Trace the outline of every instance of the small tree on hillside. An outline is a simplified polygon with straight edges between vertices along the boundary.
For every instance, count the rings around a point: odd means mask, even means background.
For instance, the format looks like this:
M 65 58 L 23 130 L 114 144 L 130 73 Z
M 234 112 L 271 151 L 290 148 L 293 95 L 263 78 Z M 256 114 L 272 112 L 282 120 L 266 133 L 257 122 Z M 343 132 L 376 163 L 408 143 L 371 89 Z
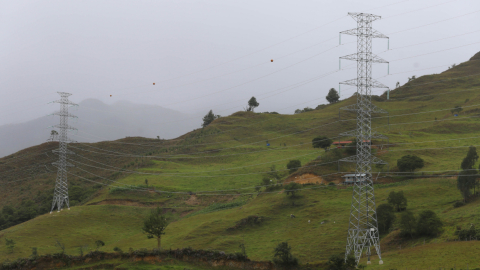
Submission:
M 321 148 L 325 149 L 326 152 L 329 147 L 330 147 L 333 142 L 332 140 L 324 136 L 318 136 L 312 140 L 312 146 L 315 148 Z
M 290 174 L 293 173 L 298 170 L 301 166 L 301 161 L 299 160 L 290 160 L 287 164 L 287 169 L 289 169 Z
M 13 253 L 13 250 L 15 246 L 15 241 L 13 239 L 9 239 L 5 237 L 6 249 L 7 247 L 8 253 Z
M 288 245 L 288 242 L 283 242 L 279 244 L 278 244 L 276 248 L 274 250 L 274 257 L 273 262 L 277 265 L 289 268 L 293 267 L 298 265 L 298 259 L 294 257 L 291 253 L 291 246 Z
M 470 146 L 466 157 L 463 159 L 461 164 L 462 172 L 459 173 L 457 180 L 457 187 L 460 191 L 465 203 L 471 194 L 470 191 L 473 187 L 475 194 L 475 188 L 477 180 L 477 170 L 473 168 L 474 164 L 479 159 L 478 155 L 476 151 L 476 147 Z
M 259 104 L 256 99 L 256 98 L 252 96 L 252 97 L 248 102 L 248 111 L 252 111 L 253 112 L 255 108 L 259 106 Z
M 456 106 L 454 107 L 456 108 L 452 109 L 451 110 L 452 115 L 456 113 L 458 114 L 459 113 L 464 110 L 463 109 L 461 106 Z
M 294 198 L 296 193 L 301 189 L 301 185 L 297 183 L 293 182 L 292 182 L 285 186 L 285 192 L 287 196 L 290 194 L 291 194 L 291 197 Z
M 442 222 L 434 212 L 430 210 L 423 210 L 419 215 L 418 220 L 417 218 L 416 230 L 417 234 L 425 236 L 433 236 L 438 235 L 441 231 L 443 226 Z
M 215 120 L 215 116 L 212 111 L 211 109 L 203 118 L 203 122 L 202 127 L 204 128 L 209 125 L 209 124 Z
M 343 256 L 337 255 L 331 255 L 327 263 L 327 270 L 352 270 L 356 269 L 356 261 L 354 257 L 353 256 L 349 256 L 346 260 Z
M 97 250 L 101 247 L 105 246 L 105 244 L 102 240 L 99 240 L 95 241 L 96 250 Z
M 326 100 L 331 104 L 335 103 L 339 101 L 340 97 L 337 91 L 333 88 L 331 88 L 328 93 L 326 97 Z
M 388 203 L 395 207 L 396 211 L 401 211 L 406 209 L 407 205 L 407 200 L 405 196 L 404 195 L 403 191 L 395 192 L 396 191 L 391 191 L 387 199 Z
M 463 170 L 463 171 L 459 173 L 457 180 L 457 187 L 461 193 L 465 203 L 467 200 L 470 196 L 471 195 L 471 191 L 470 190 L 475 187 L 477 179 L 477 171 L 473 169 L 469 169 L 471 170 Z
M 417 156 L 413 155 L 408 155 L 404 156 L 398 160 L 397 161 L 397 166 L 401 172 L 412 172 L 416 169 L 425 167 L 424 166 L 424 160 Z
M 166 218 L 163 214 L 162 216 L 162 211 L 158 206 L 157 208 L 152 210 L 150 214 L 146 218 L 144 221 L 144 225 L 142 229 L 145 234 L 147 234 L 147 237 L 150 238 L 156 237 L 157 239 L 157 248 L 161 250 L 161 236 L 165 234 L 165 230 L 168 225 L 168 223 Z
M 400 219 L 400 224 L 401 233 L 404 235 L 408 235 L 413 238 L 417 224 L 417 220 L 413 213 L 409 211 L 406 211 L 401 214 Z
M 388 232 L 391 226 L 394 222 L 396 218 L 393 207 L 391 205 L 387 204 L 382 204 L 378 206 L 376 211 L 377 215 L 378 227 L 379 231 L 382 233 Z

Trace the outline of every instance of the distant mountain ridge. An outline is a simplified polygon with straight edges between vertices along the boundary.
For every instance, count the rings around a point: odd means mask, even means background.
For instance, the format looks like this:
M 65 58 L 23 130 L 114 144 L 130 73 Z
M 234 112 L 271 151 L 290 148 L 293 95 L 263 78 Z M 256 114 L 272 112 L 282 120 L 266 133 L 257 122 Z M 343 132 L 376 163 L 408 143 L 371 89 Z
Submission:
M 78 129 L 70 134 L 71 139 L 81 142 L 94 142 L 119 139 L 128 136 L 135 136 L 155 138 L 158 136 L 164 139 L 174 138 L 200 127 L 201 116 L 192 115 L 154 105 L 136 104 L 126 101 L 120 101 L 110 105 L 96 99 L 87 99 L 79 103 L 79 107 L 71 107 L 70 112 L 79 118 L 69 120 L 70 125 Z M 2 144 L 0 151 L 0 157 L 6 156 L 22 149 L 43 143 L 49 138 L 53 126 L 59 123 L 59 116 L 44 116 L 27 122 L 0 126 L 0 140 Z

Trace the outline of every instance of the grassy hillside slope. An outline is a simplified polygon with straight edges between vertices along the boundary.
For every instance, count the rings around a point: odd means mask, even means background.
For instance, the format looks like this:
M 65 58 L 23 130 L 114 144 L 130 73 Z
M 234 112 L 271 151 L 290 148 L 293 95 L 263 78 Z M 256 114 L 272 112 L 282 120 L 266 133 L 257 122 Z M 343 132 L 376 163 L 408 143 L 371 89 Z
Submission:
M 338 180 L 339 174 L 328 177 L 322 175 L 337 172 L 339 164 L 318 165 L 333 158 L 322 150 L 311 148 L 312 137 L 323 135 L 340 140 L 350 139 L 337 134 L 356 128 L 354 115 L 342 111 L 340 120 L 339 108 L 356 102 L 353 97 L 314 111 L 292 115 L 240 112 L 216 120 L 206 128 L 193 131 L 177 139 L 168 141 L 139 138 L 127 138 L 122 140 L 92 144 L 73 143 L 69 148 L 77 154 L 70 159 L 77 167 L 71 169 L 70 181 L 72 185 L 93 190 L 78 205 L 60 213 L 47 214 L 2 231 L 2 236 L 14 239 L 18 243 L 14 253 L 7 254 L 4 246 L 0 244 L 0 260 L 28 256 L 32 247 L 37 246 L 41 254 L 55 252 L 55 238 L 61 238 L 70 253 L 75 253 L 80 245 L 93 245 L 94 239 L 102 239 L 107 245 L 101 249 L 110 251 L 117 246 L 125 250 L 132 248 L 154 247 L 154 242 L 141 233 L 142 218 L 152 206 L 163 206 L 173 219 L 163 240 L 164 247 L 177 248 L 191 246 L 195 248 L 224 250 L 230 252 L 239 251 L 239 245 L 245 243 L 249 257 L 258 260 L 272 259 L 272 250 L 279 242 L 288 241 L 293 247 L 293 253 L 304 263 L 325 261 L 330 255 L 344 252 L 352 189 L 337 189 L 318 184 L 306 185 L 297 199 L 291 199 L 280 190 L 258 193 L 255 188 L 274 164 L 283 180 L 290 175 L 285 166 L 290 159 L 299 159 L 305 167 L 288 179 L 293 180 L 305 173 L 316 176 L 313 183 Z M 379 157 L 388 162 L 390 172 L 397 172 L 396 160 L 405 154 L 416 154 L 425 160 L 424 175 L 455 175 L 469 145 L 480 145 L 479 122 L 480 100 L 480 62 L 477 55 L 470 60 L 440 74 L 420 77 L 391 92 L 389 101 L 385 95 L 374 98 L 374 103 L 389 112 L 389 118 L 385 115 L 374 115 L 374 128 L 389 137 L 390 149 L 385 151 L 381 141 L 374 141 L 380 149 L 374 150 Z M 403 240 L 397 236 L 398 229 L 382 237 L 382 248 L 386 267 L 405 267 L 446 266 L 451 261 L 471 262 L 474 267 L 472 243 L 452 242 L 456 226 L 466 226 L 472 223 L 479 224 L 478 200 L 457 209 L 451 205 L 461 198 L 452 177 L 419 179 L 387 184 L 399 180 L 391 176 L 377 179 L 384 184 L 376 188 L 377 204 L 384 203 L 388 193 L 393 190 L 403 190 L 409 201 L 409 209 L 416 212 L 426 209 L 434 210 L 445 223 L 445 230 L 438 238 L 424 239 Z M 54 167 L 48 165 L 55 156 L 42 153 L 56 146 L 52 143 L 26 149 L 13 155 L 0 159 L 1 171 L 6 188 L 1 194 L 0 206 L 16 204 L 41 192 L 51 192 L 55 177 Z M 234 226 L 238 221 L 253 215 L 262 216 L 261 225 Z M 450 252 L 441 258 L 430 250 L 444 250 Z M 450 110 L 460 105 L 463 109 L 456 117 Z M 426 262 L 415 259 L 420 254 L 427 254 Z M 348 164 L 342 164 L 339 169 L 346 171 L 352 167 Z M 217 211 L 225 203 L 234 208 Z M 294 214 L 298 217 L 292 220 L 289 214 Z M 341 150 L 339 156 L 348 156 Z M 129 189 L 119 189 L 126 184 Z

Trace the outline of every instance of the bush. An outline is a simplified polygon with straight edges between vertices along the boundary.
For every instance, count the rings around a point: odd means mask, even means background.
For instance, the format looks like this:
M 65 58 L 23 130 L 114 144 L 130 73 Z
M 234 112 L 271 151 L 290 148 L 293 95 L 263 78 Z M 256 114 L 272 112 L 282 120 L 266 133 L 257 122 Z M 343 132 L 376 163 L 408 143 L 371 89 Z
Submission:
M 378 227 L 379 231 L 382 233 L 388 232 L 390 228 L 394 222 L 396 218 L 395 214 L 394 213 L 394 209 L 391 205 L 387 204 L 382 204 L 377 207 L 377 212 L 376 210 L 377 215 Z
M 291 253 L 291 248 L 288 244 L 288 242 L 283 242 L 279 244 L 278 244 L 276 248 L 274 250 L 274 257 L 273 262 L 277 265 L 285 267 L 293 267 L 298 265 L 298 259 L 294 257 Z
M 402 172 L 412 172 L 416 169 L 425 167 L 424 166 L 424 160 L 417 156 L 413 155 L 405 155 L 397 161 L 397 165 L 398 169 Z
M 288 196 L 290 193 L 292 198 L 295 197 L 296 192 L 298 192 L 300 188 L 301 190 L 301 185 L 297 183 L 293 182 L 292 182 L 285 186 L 286 195 Z
M 395 193 L 395 191 L 391 191 L 387 199 L 388 203 L 394 206 L 397 212 L 398 211 L 402 211 L 406 209 L 407 205 L 407 200 L 405 196 L 404 195 L 403 191 L 398 191 L 400 192 Z
M 413 213 L 409 211 L 406 211 L 401 214 L 400 219 L 400 224 L 401 234 L 404 236 L 408 235 L 413 238 L 413 237 L 415 233 L 415 229 L 417 225 L 417 220 Z
M 353 256 L 349 256 L 346 261 L 343 256 L 339 255 L 331 255 L 327 264 L 327 270 L 352 270 L 356 269 L 356 262 L 354 257 Z
M 290 160 L 287 165 L 287 169 L 289 169 L 290 174 L 293 173 L 298 170 L 301 166 L 301 161 L 299 160 Z
M 330 147 L 333 142 L 332 140 L 327 137 L 323 136 L 316 136 L 312 141 L 312 146 L 315 148 L 321 148 L 325 149 L 326 152 L 329 147 Z
M 434 212 L 430 210 L 425 210 L 421 212 L 417 221 L 416 231 L 418 235 L 423 236 L 434 236 L 440 233 L 442 229 L 443 225 L 443 223 L 442 222 Z
M 454 203 L 453 206 L 455 208 L 457 208 L 465 205 L 465 202 L 459 201 L 458 201 Z
M 456 235 L 458 235 L 458 239 L 461 240 L 467 240 L 476 239 L 480 238 L 480 229 L 476 229 L 475 227 L 476 226 L 472 224 L 469 229 L 463 229 L 457 228 L 457 230 L 455 232 Z

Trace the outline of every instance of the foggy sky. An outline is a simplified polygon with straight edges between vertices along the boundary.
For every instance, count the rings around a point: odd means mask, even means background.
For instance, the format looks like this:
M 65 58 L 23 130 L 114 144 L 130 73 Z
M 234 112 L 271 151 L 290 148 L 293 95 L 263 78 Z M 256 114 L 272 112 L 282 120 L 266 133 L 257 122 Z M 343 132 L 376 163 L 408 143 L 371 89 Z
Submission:
M 282 113 L 292 113 L 296 108 L 313 107 L 326 102 L 324 98 L 330 88 L 338 88 L 338 82 L 356 78 L 356 69 L 346 69 L 286 92 L 286 87 L 339 69 L 339 56 L 356 53 L 355 36 L 342 36 L 343 45 L 339 46 L 338 32 L 357 27 L 355 22 L 347 12 L 367 12 L 379 15 L 383 18 L 373 23 L 374 28 L 390 37 L 390 51 L 385 39 L 374 40 L 373 52 L 390 62 L 390 75 L 378 80 L 393 88 L 396 82 L 405 83 L 408 76 L 439 73 L 447 69 L 449 65 L 466 61 L 480 50 L 480 43 L 446 51 L 402 60 L 398 59 L 424 54 L 480 41 L 480 32 L 462 34 L 480 30 L 480 12 L 425 26 L 424 25 L 480 10 L 480 0 L 441 0 L 298 1 L 260 0 L 250 1 L 207 0 L 187 1 L 180 0 L 160 1 L 86 1 L 16 1 L 0 1 L 0 125 L 26 121 L 43 116 L 58 109 L 58 104 L 46 104 L 58 98 L 57 91 L 72 92 L 71 100 L 78 103 L 88 98 L 96 98 L 108 104 L 124 100 L 136 103 L 153 104 L 187 113 L 207 113 L 210 108 L 217 114 L 226 115 L 242 109 L 251 96 L 256 96 L 260 106 L 256 111 L 276 111 Z M 374 77 L 387 76 L 387 64 L 375 64 Z M 341 92 L 343 98 L 351 96 L 356 90 L 344 85 Z M 355 67 L 353 62 L 342 60 L 342 67 Z M 408 47 L 404 46 L 437 40 L 444 40 Z M 383 90 L 375 88 L 376 94 L 381 94 Z M 159 126 L 164 119 L 158 119 Z

